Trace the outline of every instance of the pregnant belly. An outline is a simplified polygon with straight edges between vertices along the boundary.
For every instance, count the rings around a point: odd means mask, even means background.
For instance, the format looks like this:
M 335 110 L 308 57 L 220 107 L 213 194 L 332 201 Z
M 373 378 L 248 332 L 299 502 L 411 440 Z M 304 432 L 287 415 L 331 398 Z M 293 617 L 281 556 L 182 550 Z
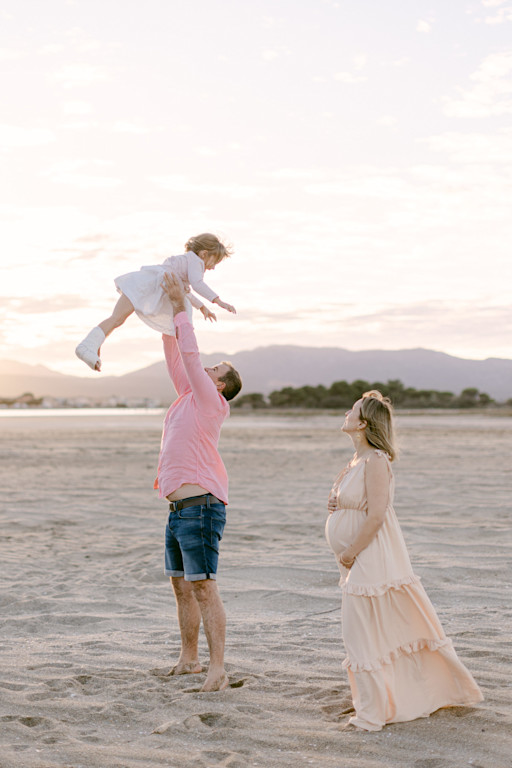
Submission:
M 327 543 L 335 555 L 341 553 L 351 543 L 357 532 L 365 515 L 364 511 L 353 509 L 340 509 L 329 515 L 326 521 L 325 532 Z

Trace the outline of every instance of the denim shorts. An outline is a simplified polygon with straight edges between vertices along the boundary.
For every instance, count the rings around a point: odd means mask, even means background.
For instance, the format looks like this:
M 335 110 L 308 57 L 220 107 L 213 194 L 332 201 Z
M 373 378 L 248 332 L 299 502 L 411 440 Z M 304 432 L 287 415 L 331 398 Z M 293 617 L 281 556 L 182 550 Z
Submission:
M 195 581 L 207 579 L 216 579 L 220 543 L 226 520 L 225 505 L 221 503 L 206 504 L 186 507 L 180 510 L 170 512 L 165 533 L 165 575 L 175 577 L 184 577 L 188 581 Z

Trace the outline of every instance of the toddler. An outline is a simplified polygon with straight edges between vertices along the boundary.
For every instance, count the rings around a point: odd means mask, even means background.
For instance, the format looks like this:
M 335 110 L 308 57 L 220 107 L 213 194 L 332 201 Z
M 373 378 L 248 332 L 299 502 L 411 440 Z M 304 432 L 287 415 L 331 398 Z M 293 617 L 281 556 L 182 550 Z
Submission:
M 186 308 L 190 317 L 193 305 L 201 311 L 205 319 L 216 320 L 216 316 L 191 292 L 191 288 L 204 298 L 230 312 L 236 313 L 235 307 L 222 301 L 216 292 L 209 287 L 203 280 L 205 270 L 212 270 L 225 258 L 231 255 L 231 249 L 227 247 L 214 235 L 205 233 L 189 239 L 185 246 L 186 253 L 168 258 L 159 266 L 144 266 L 138 271 L 125 274 L 115 279 L 115 284 L 121 296 L 115 306 L 112 315 L 90 331 L 75 349 L 76 355 L 94 370 L 101 371 L 100 349 L 106 337 L 116 328 L 122 325 L 134 311 L 147 325 L 164 334 L 175 335 L 172 306 L 162 287 L 163 277 L 166 272 L 180 278 L 187 293 Z

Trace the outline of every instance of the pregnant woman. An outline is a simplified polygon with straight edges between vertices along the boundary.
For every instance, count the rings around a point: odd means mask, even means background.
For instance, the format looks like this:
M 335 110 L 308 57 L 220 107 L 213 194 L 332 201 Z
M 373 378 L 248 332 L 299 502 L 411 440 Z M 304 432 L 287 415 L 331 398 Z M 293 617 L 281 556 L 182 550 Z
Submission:
M 394 482 L 391 463 L 395 457 L 392 408 L 389 400 L 375 390 L 364 394 L 347 413 L 342 430 L 352 438 L 356 450 L 353 458 L 336 479 L 329 498 L 325 537 L 335 556 L 341 573 L 342 601 L 342 630 L 347 656 L 343 666 L 347 669 L 355 712 L 348 724 L 370 731 L 380 730 L 386 723 L 403 722 L 426 716 L 442 707 L 468 705 L 481 701 L 483 697 L 472 676 L 458 658 L 418 577 L 414 574 L 400 527 L 392 505 Z

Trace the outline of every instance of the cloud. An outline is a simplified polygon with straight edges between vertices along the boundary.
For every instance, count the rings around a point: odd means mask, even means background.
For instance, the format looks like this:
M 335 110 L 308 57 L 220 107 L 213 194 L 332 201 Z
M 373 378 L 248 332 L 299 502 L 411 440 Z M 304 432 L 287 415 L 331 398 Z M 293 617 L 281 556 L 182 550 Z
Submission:
M 90 103 L 82 101 L 68 101 L 63 104 L 63 111 L 65 115 L 79 115 L 81 116 L 91 114 L 92 110 L 92 106 Z
M 175 192 L 218 196 L 221 195 L 232 198 L 241 199 L 248 199 L 256 196 L 259 191 L 257 187 L 238 184 L 239 183 L 227 184 L 222 184 L 200 183 L 189 180 L 185 175 L 170 175 L 159 177 L 151 177 L 151 181 L 167 190 Z
M 512 5 L 507 6 L 498 8 L 496 13 L 492 16 L 485 16 L 485 23 L 489 25 L 497 25 L 505 23 L 512 20 Z
M 0 150 L 8 151 L 14 149 L 26 147 L 34 147 L 47 145 L 55 141 L 56 137 L 52 131 L 43 128 L 29 127 L 0 124 Z
M 203 157 L 217 157 L 219 153 L 211 147 L 205 146 L 200 146 L 195 148 L 195 152 L 199 155 Z
M 321 180 L 306 184 L 305 191 L 313 195 L 336 195 L 348 198 L 356 198 L 360 197 L 386 199 L 392 198 L 405 200 L 409 198 L 411 191 L 410 180 L 396 168 L 385 168 L 369 166 L 360 166 L 340 174 L 334 174 Z
M 292 310 L 263 310 L 259 307 L 245 307 L 237 319 L 238 324 L 259 327 L 270 326 L 287 335 L 297 323 L 304 329 L 305 325 L 322 327 L 327 334 L 329 324 L 345 328 L 358 328 L 361 332 L 371 327 L 373 335 L 377 330 L 382 337 L 388 335 L 401 336 L 405 327 L 409 329 L 409 337 L 426 332 L 440 341 L 445 333 L 454 338 L 490 337 L 494 334 L 506 341 L 512 333 L 512 308 L 506 304 L 496 305 L 481 300 L 478 305 L 478 329 L 475 328 L 475 302 L 432 300 L 431 301 L 383 306 L 371 312 L 361 312 L 361 307 L 353 302 L 340 304 L 330 302 L 319 306 L 306 307 L 302 305 Z
M 387 127 L 392 127 L 396 125 L 398 121 L 396 117 L 388 115 L 384 115 L 376 120 L 377 124 L 380 125 Z
M 474 84 L 471 90 L 461 89 L 459 96 L 454 98 L 446 98 L 444 110 L 445 114 L 450 117 L 469 118 L 478 118 L 512 114 L 512 51 L 505 52 L 492 54 L 485 58 L 478 69 L 470 77 Z
M 111 76 L 111 72 L 103 66 L 90 64 L 68 64 L 53 73 L 53 79 L 67 89 L 79 87 L 85 87 L 103 81 L 109 80 Z
M 120 133 L 137 135 L 141 135 L 156 131 L 157 130 L 163 130 L 160 128 L 152 128 L 137 121 L 127 121 L 117 121 L 112 125 L 111 130 L 114 133 Z
M 55 164 L 43 174 L 53 183 L 67 185 L 83 189 L 108 188 L 119 186 L 122 183 L 120 179 L 113 177 L 96 173 L 87 173 L 82 169 L 107 167 L 111 164 L 105 161 L 75 159 Z
M 416 27 L 416 31 L 420 32 L 421 33 L 430 33 L 432 29 L 432 25 L 428 22 L 424 20 L 419 20 Z
M 0 296 L 0 309 L 12 315 L 29 316 L 59 313 L 83 308 L 87 308 L 94 305 L 94 301 L 77 294 L 61 294 L 43 298 L 25 297 L 4 297 Z
M 283 45 L 277 45 L 272 48 L 269 48 L 262 51 L 261 54 L 262 59 L 269 62 L 273 61 L 284 56 L 286 57 L 291 55 L 290 49 Z
M 359 82 L 363 82 L 369 79 L 365 76 L 352 74 L 352 73 L 343 71 L 345 72 L 339 72 L 334 75 L 334 80 L 348 84 L 354 84 Z
M 512 129 L 501 129 L 492 134 L 451 132 L 420 139 L 418 141 L 430 147 L 433 151 L 445 153 L 452 162 L 467 164 L 498 164 L 502 168 L 507 165 L 512 165 Z
M 27 55 L 25 51 L 19 49 L 7 48 L 0 48 L 0 61 L 8 61 L 19 60 Z
M 405 56 L 398 59 L 396 59 L 391 62 L 392 66 L 397 67 L 402 67 L 407 66 L 409 65 L 411 61 L 410 57 Z
M 267 174 L 268 178 L 287 181 L 295 181 L 299 180 L 306 181 L 321 181 L 325 179 L 325 173 L 323 170 L 308 168 L 282 168 L 275 171 L 273 171 Z
M 356 314 L 342 319 L 344 326 L 364 331 L 365 328 L 379 333 L 380 338 L 387 336 L 400 338 L 400 345 L 416 339 L 416 345 L 427 345 L 440 349 L 479 349 L 482 353 L 499 346 L 510 349 L 509 341 L 512 333 L 512 311 L 510 306 L 487 304 L 483 300 L 471 302 L 431 301 L 422 303 L 387 307 L 368 314 Z M 477 326 L 475 322 L 475 310 L 478 314 Z
M 341 71 L 334 74 L 334 80 L 348 84 L 353 84 L 367 81 L 368 77 L 364 75 L 360 74 L 367 64 L 367 54 L 361 53 L 353 57 L 353 63 L 356 73 L 349 71 Z
M 227 349 L 231 351 L 275 344 L 300 344 L 306 346 L 331 346 L 352 349 L 399 349 L 420 347 L 442 350 L 450 354 L 471 358 L 486 358 L 490 356 L 510 358 L 510 336 L 512 332 L 512 311 L 507 304 L 494 305 L 490 302 L 462 301 L 434 301 L 384 305 L 368 313 L 354 304 L 328 303 L 314 307 L 299 307 L 293 311 L 284 312 L 276 311 L 262 312 L 260 308 L 243 309 L 237 319 L 236 334 L 228 334 L 223 325 L 215 328 L 215 340 L 199 325 L 200 348 L 205 351 Z M 475 325 L 475 307 L 478 312 L 478 326 Z

